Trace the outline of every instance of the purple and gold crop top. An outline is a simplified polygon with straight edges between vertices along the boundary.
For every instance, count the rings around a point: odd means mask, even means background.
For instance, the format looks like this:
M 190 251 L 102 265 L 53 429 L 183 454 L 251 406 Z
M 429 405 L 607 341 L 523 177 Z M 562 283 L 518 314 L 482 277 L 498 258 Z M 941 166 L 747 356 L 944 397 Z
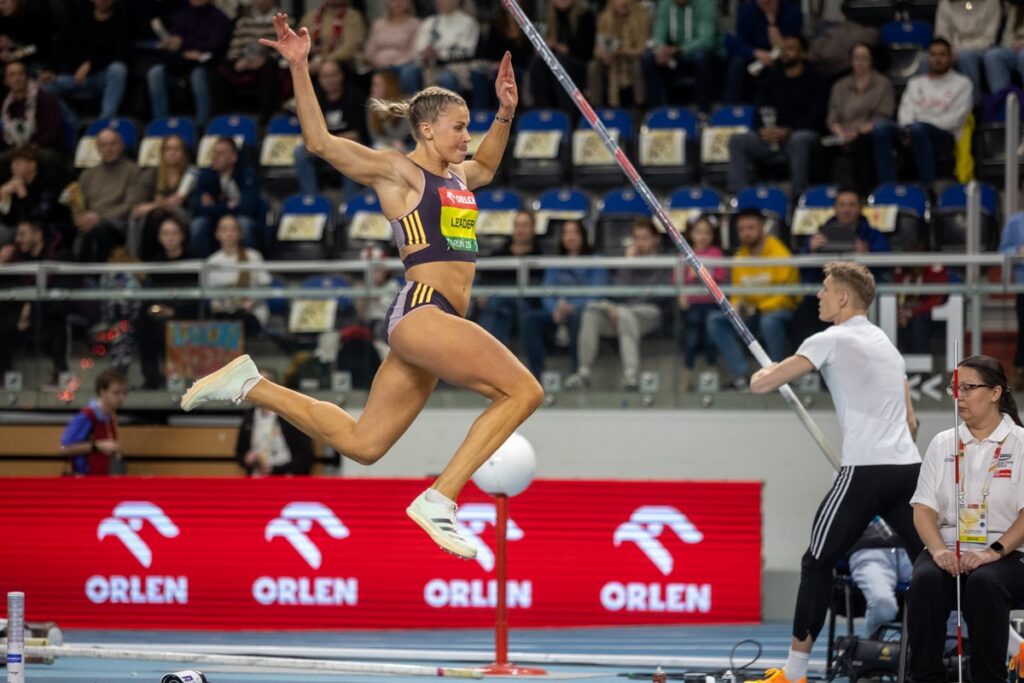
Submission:
M 390 222 L 398 249 L 408 246 L 423 244 L 429 245 L 408 255 L 403 261 L 406 268 L 428 262 L 449 261 L 476 262 L 478 250 L 476 236 L 476 225 L 478 213 L 475 197 L 462 180 L 454 174 L 448 179 L 437 176 L 421 168 L 424 176 L 424 189 L 418 205 L 406 215 Z

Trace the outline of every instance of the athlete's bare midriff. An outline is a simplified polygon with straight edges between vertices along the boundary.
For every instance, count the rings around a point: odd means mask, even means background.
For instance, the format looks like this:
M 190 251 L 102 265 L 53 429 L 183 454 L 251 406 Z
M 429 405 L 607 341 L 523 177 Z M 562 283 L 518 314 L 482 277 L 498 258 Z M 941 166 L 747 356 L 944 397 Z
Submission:
M 461 315 L 465 317 L 470 301 L 471 290 L 476 270 L 475 263 L 455 261 L 438 261 L 415 265 L 406 270 L 406 279 L 425 284 L 432 287 L 442 294 Z M 407 256 L 406 251 L 412 252 L 420 249 L 425 245 L 416 245 L 403 249 L 400 255 L 403 260 Z

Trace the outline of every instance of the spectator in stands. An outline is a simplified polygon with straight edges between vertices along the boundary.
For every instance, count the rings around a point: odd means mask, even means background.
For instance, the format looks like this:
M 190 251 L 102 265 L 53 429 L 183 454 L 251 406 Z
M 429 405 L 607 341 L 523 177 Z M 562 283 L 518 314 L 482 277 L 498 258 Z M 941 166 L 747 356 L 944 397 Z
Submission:
M 1009 217 L 1003 229 L 999 246 L 999 251 L 1005 255 L 1013 257 L 1024 257 L 1024 212 L 1018 212 Z M 1016 298 L 1016 313 L 1018 328 L 1014 365 L 1013 389 L 1018 390 L 1024 390 L 1024 293 L 1017 293 Z M 1013 277 L 1015 282 L 1024 284 L 1024 258 L 1013 261 Z
M 749 184 L 747 163 L 767 161 L 774 158 L 783 159 L 788 163 L 792 180 L 794 194 L 801 194 L 808 184 L 812 154 L 819 144 L 819 133 L 824 127 L 827 104 L 828 84 L 805 63 L 806 41 L 801 35 L 785 37 L 782 43 L 782 52 L 777 63 L 766 78 L 765 86 L 757 99 L 758 113 L 761 125 L 756 131 L 750 131 L 732 136 L 729 141 L 729 188 L 737 192 Z M 776 121 L 765 120 L 769 111 L 775 115 Z
M 363 50 L 363 56 L 367 64 L 375 70 L 394 70 L 412 61 L 415 56 L 415 43 L 420 21 L 416 16 L 411 0 L 386 0 L 386 14 L 373 22 L 369 35 Z
M 314 443 L 307 435 L 271 411 L 258 407 L 251 407 L 244 415 L 238 433 L 235 450 L 239 465 L 251 476 L 284 475 L 310 475 L 314 458 Z M 277 373 L 273 369 L 263 368 L 259 374 L 272 381 L 278 381 Z
M 681 294 L 678 299 L 678 306 L 682 313 L 683 330 L 680 343 L 684 358 L 684 370 L 679 389 L 685 393 L 692 388 L 692 375 L 698 351 L 703 349 L 706 361 L 711 367 L 717 363 L 717 351 L 707 334 L 707 317 L 719 308 L 710 294 L 691 295 Z M 699 259 L 723 257 L 723 252 L 717 243 L 718 221 L 714 216 L 703 215 L 688 223 L 685 236 Z M 711 278 L 719 285 L 727 281 L 727 270 L 720 265 L 710 269 Z M 684 284 L 689 286 L 700 284 L 695 273 L 688 266 L 684 273 Z
M 939 160 L 953 160 L 955 137 L 959 134 L 972 107 L 972 83 L 966 77 L 952 70 L 952 53 L 950 45 L 945 39 L 937 38 L 929 46 L 929 74 L 912 77 L 901 99 L 896 123 L 889 121 L 878 121 L 873 130 L 878 179 L 880 183 L 893 183 L 897 181 L 896 169 L 893 153 L 898 143 L 910 147 L 919 179 L 923 183 L 932 184 L 937 178 L 936 164 Z
M 370 138 L 367 121 L 366 94 L 345 83 L 346 76 L 339 62 L 325 61 L 316 75 L 318 87 L 318 99 L 328 130 L 331 134 L 366 145 Z M 304 145 L 298 145 L 294 152 L 295 172 L 300 191 L 305 194 L 314 194 L 319 191 L 318 170 L 329 168 L 328 164 L 307 150 Z M 341 175 L 346 200 L 357 193 L 362 187 L 349 177 Z
M 176 14 L 170 28 L 171 35 L 161 40 L 160 47 L 163 51 L 163 62 L 150 67 L 147 73 L 147 80 L 151 106 L 154 118 L 163 118 L 170 114 L 168 86 L 168 75 L 187 78 L 191 87 L 197 125 L 204 126 L 211 116 L 210 70 L 215 62 L 222 57 L 228 46 L 231 35 L 231 24 L 227 16 L 208 0 L 188 0 L 189 4 Z
M 259 38 L 277 39 L 272 19 L 280 10 L 275 0 L 253 0 L 245 14 L 236 21 L 225 61 L 217 70 L 217 86 L 214 90 L 214 100 L 219 111 L 236 110 L 239 91 L 256 95 L 260 121 L 264 126 L 279 107 L 283 98 L 282 85 L 286 76 L 275 51 L 259 44 Z
M 741 261 L 748 258 L 784 258 L 792 255 L 780 239 L 767 233 L 764 216 L 757 209 L 746 209 L 739 212 L 736 220 L 740 246 L 735 255 L 736 264 L 732 268 L 731 278 L 733 286 L 795 285 L 800 281 L 797 269 L 792 266 L 744 266 Z M 752 331 L 762 337 L 769 357 L 777 361 L 786 357 L 790 346 L 788 329 L 799 299 L 789 294 L 734 294 L 730 300 Z M 723 357 L 732 375 L 731 387 L 745 390 L 749 385 L 749 361 L 730 322 L 722 311 L 714 311 L 707 317 L 707 334 Z
M 498 104 L 491 86 L 496 76 L 500 62 L 506 51 L 511 54 L 512 65 L 518 85 L 522 85 L 522 79 L 528 71 L 534 51 L 528 40 L 509 12 L 501 11 L 492 19 L 486 37 L 478 43 L 477 57 L 470 75 L 472 86 L 470 103 L 473 110 L 482 109 L 495 109 Z
M 56 166 L 63 158 L 65 137 L 60 104 L 55 97 L 41 90 L 35 80 L 30 80 L 25 63 L 15 61 L 7 64 L 4 71 L 4 82 L 8 92 L 0 109 L 0 127 L 2 131 L 1 151 L 8 152 L 13 148 L 28 144 L 36 145 L 47 164 Z M 0 154 L 0 164 L 7 160 Z
M 620 107 L 625 106 L 635 107 L 646 102 L 646 97 L 641 65 L 641 59 L 645 51 L 650 33 L 650 19 L 645 9 L 634 0 L 609 0 L 604 10 L 598 15 L 594 59 L 589 63 L 588 82 L 591 92 L 590 100 L 598 106 Z
M 986 80 L 992 93 L 998 93 L 1011 86 L 1011 77 L 1014 71 L 1021 77 L 1024 77 L 1024 7 L 1016 3 L 1007 3 L 1001 43 L 985 51 L 983 58 Z
M 550 0 L 546 14 L 544 40 L 581 91 L 586 91 L 587 64 L 593 58 L 596 35 L 596 23 L 594 14 L 582 0 Z M 575 106 L 542 59 L 536 54 L 531 63 L 529 75 L 534 107 L 547 108 L 556 107 L 568 112 L 576 112 Z
M 26 342 L 32 342 L 32 347 L 41 349 L 51 361 L 53 367 L 45 386 L 56 386 L 59 374 L 67 371 L 67 333 L 66 320 L 68 307 L 66 302 L 54 301 L 50 302 L 5 302 L 0 305 L 0 336 L 4 341 L 0 346 L 0 371 L 11 369 L 13 353 L 16 347 Z M 14 244 L 0 248 L 0 263 L 19 263 L 68 260 L 68 255 L 62 247 L 60 237 L 55 231 L 47 230 L 40 223 L 24 222 L 17 225 Z M 20 286 L 32 286 L 36 284 L 34 276 L 27 276 L 20 281 Z
M 243 228 L 238 216 L 229 213 L 219 217 L 215 235 L 220 249 L 208 257 L 207 263 L 213 267 L 205 272 L 204 286 L 211 288 L 234 288 L 265 287 L 271 283 L 270 274 L 264 269 L 243 270 L 233 267 L 239 264 L 260 264 L 264 260 L 259 252 L 242 244 Z M 261 331 L 269 319 L 269 310 L 266 301 L 242 297 L 229 297 L 210 300 L 210 312 L 214 318 L 241 320 L 247 336 L 252 337 Z
M 932 354 L 933 322 L 932 312 L 935 307 L 944 303 L 948 297 L 943 294 L 900 294 L 898 298 L 897 318 L 898 326 L 897 335 L 898 347 L 901 352 L 915 354 Z M 948 284 L 951 280 L 951 274 L 947 268 L 939 263 L 925 267 L 898 267 L 894 270 L 892 280 L 894 284 Z M 923 245 L 909 247 L 908 251 L 924 251 Z
M 547 339 L 554 334 L 556 345 L 568 347 L 570 359 L 570 374 L 578 370 L 578 336 L 581 312 L 592 297 L 555 295 L 542 298 L 541 308 L 527 312 L 523 337 L 526 341 L 529 369 L 539 379 L 544 371 Z M 604 268 L 568 267 L 545 269 L 543 286 L 553 287 L 588 285 L 594 286 L 608 284 L 610 278 Z M 559 254 L 563 256 L 580 257 L 592 254 L 584 226 L 579 220 L 566 220 L 559 229 Z
M 899 611 L 897 592 L 899 584 L 909 585 L 913 570 L 913 564 L 901 540 L 883 519 L 876 517 L 874 522 L 868 526 L 863 535 L 851 549 L 848 562 L 851 578 L 862 593 L 866 602 L 864 636 L 870 638 L 880 626 L 893 621 Z
M 728 61 L 723 98 L 727 104 L 739 104 L 745 101 L 745 92 L 748 79 L 748 67 L 756 61 L 762 70 L 773 66 L 783 50 L 783 38 L 802 35 L 803 17 L 800 4 L 791 0 L 746 0 L 737 9 L 735 35 L 726 36 L 725 44 L 728 54 Z
M 27 0 L 0 0 L 0 61 L 6 64 L 16 61 L 23 62 L 34 70 L 40 65 L 48 62 L 53 33 L 53 28 L 50 15 L 43 3 Z
M 972 85 L 973 105 L 977 107 L 981 103 L 982 87 L 981 73 L 984 54 L 995 46 L 1002 17 L 1001 2 L 975 2 L 960 0 L 938 0 L 933 35 L 947 40 L 952 48 L 957 70 L 967 77 Z
M 77 413 L 65 429 L 60 438 L 61 453 L 70 459 L 70 473 L 76 476 L 103 476 L 123 473 L 122 453 L 118 433 L 118 413 L 128 393 L 127 378 L 117 369 L 106 369 L 97 376 L 95 386 L 97 396 L 90 400 L 87 406 Z
M 128 79 L 128 63 L 131 46 L 126 13 L 111 0 L 93 0 L 91 7 L 76 14 L 74 37 L 55 41 L 54 69 L 40 73 L 42 88 L 63 100 L 65 115 L 74 129 L 78 129 L 78 117 L 70 104 L 71 100 L 100 101 L 100 118 L 115 117 L 120 110 Z
M 358 55 L 366 36 L 366 24 L 362 13 L 351 6 L 350 0 L 324 0 L 319 8 L 307 11 L 299 24 L 310 32 L 311 43 L 309 69 L 312 75 L 316 75 L 323 64 L 328 60 L 348 65 L 352 63 Z
M 143 260 L 151 260 L 157 241 L 157 230 L 160 222 L 167 213 L 173 214 L 182 222 L 187 225 L 191 218 L 189 210 L 189 199 L 197 183 L 199 171 L 190 161 L 188 148 L 183 138 L 172 134 L 163 138 L 160 149 L 160 159 L 157 167 L 142 169 L 140 180 L 144 195 L 143 201 L 132 209 L 127 244 L 130 253 Z
M 842 187 L 837 190 L 834 202 L 834 215 L 825 222 L 816 233 L 803 240 L 800 246 L 800 253 L 811 254 L 886 253 L 892 250 L 887 236 L 871 226 L 864 215 L 861 197 L 854 188 Z M 819 303 L 817 295 L 805 295 L 795 313 L 794 322 L 794 339 L 800 341 L 828 327 L 830 323 L 821 320 L 819 314 Z M 822 282 L 825 275 L 820 267 L 800 268 L 801 282 L 808 284 L 816 284 Z
M 802 250 L 806 253 L 875 253 L 891 251 L 891 247 L 887 236 L 871 226 L 863 213 L 861 197 L 855 189 L 847 187 L 838 188 L 835 198 L 834 208 L 835 212 L 815 234 L 809 237 Z M 820 272 L 815 272 L 813 282 L 820 282 L 822 278 Z
M 659 0 L 652 33 L 653 45 L 644 55 L 642 65 L 645 77 L 647 103 L 653 107 L 669 104 L 668 94 L 680 90 L 674 86 L 682 76 L 693 75 L 693 91 L 694 99 L 702 112 L 710 112 L 715 89 L 714 68 L 714 57 L 717 46 L 718 21 L 717 6 L 714 0 Z
M 523 306 L 528 310 L 536 310 L 537 300 L 504 295 L 477 298 L 477 306 L 480 311 L 478 321 L 480 325 L 506 346 L 510 346 L 513 331 L 519 321 Z M 516 213 L 513 223 L 513 231 L 503 246 L 491 255 L 497 257 L 523 257 L 542 255 L 536 237 L 536 225 L 533 213 L 526 210 L 521 210 Z M 513 286 L 517 284 L 517 273 L 513 271 L 482 271 L 480 275 L 480 284 L 491 286 Z
M 400 67 L 400 85 L 403 93 L 413 93 L 422 89 L 424 85 L 436 85 L 457 92 L 470 89 L 470 74 L 472 67 L 472 59 L 476 53 L 479 38 L 480 26 L 476 19 L 461 8 L 461 0 L 436 0 L 437 14 L 427 17 L 420 22 L 416 38 L 413 59 Z
M 402 119 L 390 116 L 384 112 L 367 108 L 367 125 L 372 147 L 379 150 L 393 149 L 403 154 L 408 151 L 408 140 L 410 136 L 410 131 L 408 123 Z M 383 101 L 388 101 L 400 99 L 401 93 L 397 74 L 392 71 L 377 71 L 371 78 L 371 88 L 370 97 Z
M 0 244 L 6 244 L 19 223 L 28 222 L 39 223 L 46 230 L 66 230 L 68 219 L 65 208 L 59 203 L 61 184 L 54 171 L 41 165 L 37 149 L 29 144 L 14 149 L 11 155 L 9 175 L 0 187 Z
M 598 354 L 601 336 L 617 337 L 622 367 L 622 387 L 628 391 L 639 390 L 640 342 L 642 337 L 659 329 L 662 325 L 663 311 L 658 299 L 651 296 L 633 295 L 616 302 L 605 299 L 587 302 L 580 316 L 578 347 L 578 370 L 566 379 L 566 389 L 588 388 L 591 380 L 591 371 Z M 631 258 L 646 258 L 658 255 L 662 236 L 649 218 L 636 219 L 631 227 L 632 243 L 627 247 L 625 255 Z M 637 287 L 651 287 L 670 284 L 672 272 L 668 269 L 650 267 L 646 268 L 623 268 L 615 272 L 613 282 L 618 285 Z
M 233 139 L 229 137 L 221 137 L 213 144 L 210 168 L 204 169 L 200 172 L 196 187 L 192 194 L 191 206 L 193 218 L 190 228 L 190 252 L 199 257 L 207 257 L 211 252 L 214 229 L 223 215 L 232 214 L 240 226 L 246 245 L 256 248 L 263 248 L 266 228 L 261 215 L 258 174 L 252 166 L 240 160 L 239 152 Z
M 833 85 L 828 105 L 827 124 L 829 131 L 840 140 L 850 156 L 852 175 L 857 192 L 867 195 L 875 185 L 873 156 L 874 144 L 873 130 L 876 124 L 891 120 L 895 109 L 894 91 L 891 82 L 884 76 L 873 69 L 871 48 L 863 43 L 856 43 L 850 52 L 852 73 L 840 79 Z
M 197 301 L 174 298 L 165 300 L 147 300 L 141 309 L 134 325 L 145 389 L 158 389 L 163 387 L 165 379 L 161 369 L 166 347 L 166 323 L 175 320 L 190 320 L 199 318 Z M 188 251 L 188 225 L 172 213 L 158 212 L 157 247 L 145 261 L 155 263 L 173 263 L 194 258 Z M 193 273 L 153 272 L 146 277 L 146 287 L 172 290 L 196 287 L 198 277 Z
M 78 180 L 81 202 L 72 205 L 73 222 L 78 230 L 74 247 L 74 253 L 77 260 L 88 262 L 105 262 L 114 246 L 124 243 L 129 215 L 132 208 L 144 199 L 144 189 L 140 180 L 139 170 L 135 162 L 124 157 L 124 142 L 116 130 L 108 128 L 99 132 L 96 139 L 101 162 L 98 166 L 84 170 Z

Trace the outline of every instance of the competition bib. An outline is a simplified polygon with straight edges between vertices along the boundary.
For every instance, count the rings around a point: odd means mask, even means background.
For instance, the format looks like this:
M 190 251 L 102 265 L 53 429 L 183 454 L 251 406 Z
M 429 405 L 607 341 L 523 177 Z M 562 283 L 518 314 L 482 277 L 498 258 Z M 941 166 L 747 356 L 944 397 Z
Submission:
M 478 246 L 476 238 L 476 226 L 478 211 L 474 194 L 470 191 L 443 187 L 438 189 L 441 206 L 440 217 L 440 230 L 450 249 L 455 251 L 478 253 Z

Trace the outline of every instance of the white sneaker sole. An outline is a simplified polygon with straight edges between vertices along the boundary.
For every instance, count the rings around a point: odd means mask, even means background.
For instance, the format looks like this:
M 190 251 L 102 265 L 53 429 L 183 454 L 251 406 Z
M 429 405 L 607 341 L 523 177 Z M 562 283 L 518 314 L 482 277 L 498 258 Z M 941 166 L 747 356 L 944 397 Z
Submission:
M 431 537 L 442 549 L 451 554 L 466 560 L 475 559 L 477 552 L 475 547 L 466 548 L 452 543 L 450 539 L 435 530 L 432 523 L 420 515 L 410 507 L 406 510 L 407 515 Z
M 205 401 L 200 401 L 202 394 L 215 388 L 216 384 L 222 380 L 240 365 L 250 360 L 249 354 L 243 354 L 220 369 L 194 382 L 182 397 L 180 404 L 182 409 L 187 413 Z

